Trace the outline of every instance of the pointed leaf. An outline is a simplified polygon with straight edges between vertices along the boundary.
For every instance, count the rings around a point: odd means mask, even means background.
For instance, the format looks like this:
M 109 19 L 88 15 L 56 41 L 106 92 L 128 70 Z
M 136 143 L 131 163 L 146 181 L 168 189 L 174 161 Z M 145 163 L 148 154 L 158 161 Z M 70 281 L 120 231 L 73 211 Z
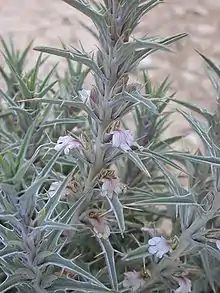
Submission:
M 36 84 L 37 80 L 38 72 L 39 74 L 39 69 L 42 57 L 42 53 L 40 53 L 40 54 L 35 65 L 30 78 L 29 85 L 29 90 L 34 91 L 35 91 Z
M 219 157 L 209 156 L 202 156 L 192 155 L 175 152 L 171 153 L 167 152 L 165 155 L 171 158 L 179 160 L 179 159 L 184 160 L 188 160 L 194 162 L 200 163 L 204 163 L 209 164 L 215 166 L 220 166 L 220 159 Z
M 147 244 L 142 246 L 141 246 L 134 250 L 133 250 L 125 255 L 123 258 L 123 260 L 128 261 L 140 259 L 144 258 L 149 256 L 148 249 L 149 245 Z
M 42 221 L 50 219 L 51 216 L 59 201 L 61 196 L 62 196 L 63 192 L 65 192 L 65 189 L 72 175 L 72 171 L 63 181 L 56 191 L 54 195 L 49 199 L 45 206 L 41 210 L 39 214 L 40 223 L 42 223 Z
M 41 171 L 38 176 L 38 178 L 43 177 L 44 177 L 48 176 L 53 168 L 55 163 L 56 163 L 58 158 L 62 152 L 62 150 L 61 150 L 57 152 L 56 152 L 47 163 Z
M 58 290 L 63 290 L 61 291 L 69 290 L 73 290 L 77 292 L 82 292 L 105 293 L 114 293 L 114 291 L 107 289 L 101 287 L 90 283 L 91 282 L 81 282 L 73 280 L 60 278 L 62 279 L 60 279 L 54 280 L 52 284 L 48 289 L 47 287 L 47 291 L 53 293 Z
M 38 98 L 43 98 L 53 87 L 58 81 L 57 80 L 48 85 L 43 88 L 40 92 L 36 93 L 35 92 L 35 97 Z
M 77 116 L 76 118 L 67 118 L 59 119 L 48 121 L 44 124 L 41 125 L 40 128 L 44 128 L 52 126 L 69 124 L 75 124 L 82 123 L 86 121 L 85 117 L 81 116 Z
M 7 63 L 10 68 L 14 74 L 19 84 L 21 92 L 24 98 L 32 98 L 32 92 L 29 90 L 27 85 L 19 75 L 18 73 L 12 64 L 8 61 L 7 62 Z
M 35 120 L 29 127 L 26 134 L 25 135 L 22 142 L 18 153 L 17 160 L 17 170 L 23 164 L 28 151 L 29 144 L 36 126 L 36 122 L 37 123 Z
M 98 238 L 101 248 L 104 253 L 105 257 L 106 265 L 108 272 L 109 277 L 111 284 L 113 290 L 118 291 L 118 284 L 116 268 L 115 260 L 114 255 L 114 250 L 109 240 L 108 239 Z
M 54 221 L 44 221 L 43 225 L 41 226 L 41 230 L 45 229 L 58 230 L 73 230 L 77 231 L 77 229 L 72 226 L 73 225 L 58 222 Z
M 103 77 L 101 71 L 93 60 L 88 56 L 84 54 L 79 51 L 73 50 L 67 50 L 59 49 L 48 47 L 35 47 L 34 50 L 43 52 L 61 57 L 67 58 L 72 60 L 77 61 L 82 63 L 93 70 L 98 76 Z
M 123 206 L 120 201 L 117 194 L 113 194 L 113 197 L 111 198 L 110 199 L 107 195 L 107 199 L 109 203 L 111 208 L 113 211 L 118 224 L 118 226 L 122 235 L 124 235 L 123 234 L 125 230 L 124 216 L 123 211 Z
M 206 275 L 207 278 L 212 289 L 213 293 L 216 293 L 217 292 L 215 288 L 214 280 L 213 279 L 212 268 L 210 266 L 210 261 L 208 256 L 208 252 L 204 249 L 199 251 L 199 254 L 201 258 Z
M 192 195 L 190 194 L 183 196 L 177 196 L 163 197 L 159 197 L 152 199 L 148 199 L 128 204 L 126 205 L 129 206 L 138 206 L 157 205 L 196 205 L 198 206 L 197 202 L 196 204 L 195 202 Z
M 206 61 L 207 65 L 209 65 L 212 70 L 216 73 L 219 78 L 220 76 L 220 68 L 215 65 L 211 60 L 204 55 L 200 53 L 200 52 L 196 50 L 197 53 Z
M 41 178 L 41 179 L 35 181 L 25 192 L 19 199 L 20 212 L 22 212 L 22 215 L 27 216 L 25 215 L 29 216 L 31 215 L 35 208 L 37 197 L 39 189 L 45 181 L 45 178 Z
M 137 154 L 132 151 L 128 151 L 130 152 L 126 152 L 127 155 L 130 160 L 133 161 L 134 164 L 149 177 L 151 177 L 147 169 L 139 157 L 138 154 Z
M 15 101 L 0 89 L 0 95 L 9 105 L 10 106 L 17 107 L 17 105 Z

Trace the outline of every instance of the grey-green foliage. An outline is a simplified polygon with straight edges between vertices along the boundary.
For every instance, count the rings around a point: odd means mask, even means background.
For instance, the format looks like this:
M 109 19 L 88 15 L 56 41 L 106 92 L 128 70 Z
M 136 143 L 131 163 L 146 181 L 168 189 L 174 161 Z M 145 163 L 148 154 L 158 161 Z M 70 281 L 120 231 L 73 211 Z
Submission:
M 8 89 L 0 92 L 2 101 L 0 134 L 1 138 L 0 167 L 1 190 L 0 205 L 0 292 L 43 292 L 170 292 L 178 289 L 178 280 L 191 281 L 193 292 L 209 293 L 219 291 L 220 253 L 215 241 L 220 240 L 219 211 L 220 206 L 219 183 L 219 109 L 213 114 L 183 101 L 176 101 L 167 78 L 157 86 L 153 85 L 147 72 L 143 72 L 143 86 L 129 82 L 129 74 L 143 58 L 159 50 L 169 55 L 170 45 L 187 35 L 181 34 L 164 38 L 147 37 L 138 40 L 131 36 L 142 16 L 164 1 L 154 0 L 106 0 L 101 2 L 82 0 L 63 0 L 68 4 L 83 13 L 93 21 L 96 30 L 86 27 L 98 41 L 97 51 L 92 55 L 64 44 L 62 49 L 39 47 L 34 49 L 67 58 L 67 70 L 62 78 L 55 67 L 42 79 L 40 69 L 46 60 L 41 53 L 31 71 L 25 72 L 24 63 L 30 53 L 31 44 L 22 52 L 16 50 L 13 42 L 9 46 L 2 40 L 8 72 L 1 66 L 0 71 Z M 162 140 L 161 135 L 166 128 L 169 116 L 165 110 L 170 100 L 204 117 L 202 122 L 187 111 L 179 111 L 200 137 L 205 146 L 205 153 L 190 154 L 173 151 L 172 144 L 182 137 L 169 137 Z M 170 234 L 164 235 L 171 242 L 173 251 L 158 258 L 150 253 L 148 240 L 153 237 L 152 230 L 142 231 L 143 226 L 148 229 L 159 228 L 165 218 L 171 221 Z M 127 126 L 127 113 L 133 117 L 135 142 L 126 141 L 128 151 L 123 144 L 113 145 L 115 132 L 123 133 Z M 219 98 L 219 68 L 210 60 L 201 54 L 208 66 L 208 73 Z M 90 70 L 95 80 L 88 95 L 82 101 L 84 80 Z M 53 150 L 59 137 L 72 135 L 69 153 L 66 148 Z M 183 186 L 173 169 L 188 176 L 188 186 Z M 183 288 L 179 292 L 190 292 Z

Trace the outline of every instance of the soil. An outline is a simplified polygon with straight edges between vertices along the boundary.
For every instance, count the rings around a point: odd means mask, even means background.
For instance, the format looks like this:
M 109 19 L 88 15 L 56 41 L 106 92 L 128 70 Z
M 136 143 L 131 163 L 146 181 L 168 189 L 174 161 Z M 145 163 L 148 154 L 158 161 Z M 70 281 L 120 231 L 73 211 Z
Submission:
M 206 75 L 203 67 L 204 63 L 194 49 L 199 51 L 216 62 L 220 62 L 220 40 L 219 36 L 220 28 L 220 0 L 165 0 L 164 3 L 155 8 L 146 15 L 142 20 L 136 32 L 140 36 L 145 34 L 167 36 L 184 32 L 188 33 L 188 37 L 183 40 L 173 47 L 176 53 L 156 53 L 145 60 L 140 64 L 140 68 L 157 67 L 151 71 L 151 75 L 154 81 L 159 83 L 169 74 L 174 90 L 177 91 L 176 98 L 194 103 L 200 107 L 204 107 L 212 111 L 215 109 L 215 101 L 216 95 Z M 66 44 L 75 47 L 79 47 L 79 39 L 86 51 L 94 50 L 96 45 L 94 40 L 90 34 L 80 25 L 80 21 L 90 25 L 89 20 L 71 7 L 60 0 L 0 0 L 0 34 L 5 40 L 9 36 L 13 36 L 17 47 L 21 49 L 31 40 L 34 39 L 34 46 L 42 45 L 46 46 L 61 47 L 60 40 Z M 173 116 L 173 124 L 168 131 L 174 135 L 186 134 L 186 141 L 190 144 L 197 147 L 199 143 L 197 139 L 191 131 L 188 124 L 179 116 Z M 46 72 L 57 60 L 61 61 L 60 66 L 60 72 L 66 66 L 64 61 L 51 55 L 44 69 Z M 29 66 L 36 58 L 37 54 L 35 52 L 29 61 Z M 0 63 L 3 59 L 0 55 Z M 175 108 L 176 104 L 171 106 Z

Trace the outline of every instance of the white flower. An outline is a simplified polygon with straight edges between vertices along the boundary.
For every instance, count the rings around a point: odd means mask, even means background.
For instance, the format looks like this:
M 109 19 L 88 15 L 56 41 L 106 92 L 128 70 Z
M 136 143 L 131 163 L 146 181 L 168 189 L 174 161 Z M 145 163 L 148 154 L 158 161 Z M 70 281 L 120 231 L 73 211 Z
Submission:
M 124 273 L 125 277 L 122 284 L 124 288 L 130 288 L 134 291 L 138 291 L 137 290 L 145 285 L 145 282 L 140 272 L 132 271 L 134 272 L 130 272 Z
M 172 252 L 172 248 L 170 244 L 165 238 L 161 236 L 162 237 L 155 237 L 151 238 L 148 242 L 149 246 L 148 250 L 150 254 L 156 255 L 158 258 L 162 258 L 164 254 L 169 253 L 167 252 Z
M 64 149 L 64 153 L 67 154 L 68 154 L 70 149 L 77 148 L 81 148 L 82 146 L 82 144 L 77 140 L 70 136 L 60 136 L 55 147 L 53 148 L 57 151 L 60 151 L 63 147 Z
M 187 279 L 189 278 L 183 277 L 179 277 L 174 279 L 178 282 L 179 286 L 175 291 L 175 293 L 187 293 L 191 292 L 191 286 L 192 288 L 191 280 Z
M 85 103 L 89 103 L 90 97 L 90 90 L 81 89 L 83 90 L 79 91 L 80 96 L 83 102 Z
M 112 140 L 112 146 L 115 147 L 120 148 L 126 151 L 131 149 L 131 147 L 133 144 L 133 137 L 129 130 L 117 130 L 115 131 L 111 131 L 113 132 L 109 133 L 113 135 Z
M 216 246 L 220 251 L 220 240 L 216 240 Z
M 119 179 L 117 178 L 103 178 L 101 181 L 103 182 L 102 187 L 102 195 L 104 196 L 109 195 L 111 198 L 115 192 L 117 194 L 121 191 L 122 187 L 122 184 L 121 184 Z

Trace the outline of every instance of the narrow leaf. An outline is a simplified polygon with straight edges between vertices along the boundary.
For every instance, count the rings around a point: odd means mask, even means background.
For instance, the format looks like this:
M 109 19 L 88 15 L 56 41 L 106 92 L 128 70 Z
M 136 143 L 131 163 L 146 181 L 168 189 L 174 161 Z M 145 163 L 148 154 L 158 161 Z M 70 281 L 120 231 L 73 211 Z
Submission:
M 47 291 L 53 293 L 58 290 L 62 290 L 63 292 L 67 290 L 73 290 L 77 292 L 85 292 L 102 293 L 106 293 L 111 292 L 109 293 L 113 293 L 115 292 L 106 288 L 107 289 L 105 289 L 99 286 L 92 284 L 89 282 L 81 282 L 73 280 L 60 278 L 60 279 L 55 280 L 49 288 L 47 288 Z
M 149 177 L 151 177 L 147 169 L 137 154 L 132 151 L 128 152 L 126 152 L 127 155 L 130 160 L 133 161 L 134 164 Z
M 109 240 L 103 239 L 104 238 L 100 239 L 98 238 L 101 248 L 104 253 L 105 257 L 106 265 L 108 271 L 109 277 L 111 284 L 113 290 L 117 291 L 118 289 L 118 285 L 116 267 L 114 255 L 114 250 Z
M 124 216 L 123 211 L 123 206 L 120 201 L 117 194 L 114 194 L 112 198 L 112 199 L 107 196 L 107 199 L 109 203 L 111 208 L 113 211 L 119 227 L 122 236 L 125 230 Z
M 28 151 L 29 146 L 30 142 L 31 139 L 36 126 L 36 122 L 37 123 L 35 120 L 29 127 L 27 132 L 24 137 L 22 142 L 21 143 L 21 144 L 17 158 L 17 169 L 23 164 Z
M 142 246 L 141 246 L 134 250 L 133 250 L 125 255 L 123 258 L 123 260 L 128 261 L 140 259 L 144 259 L 142 258 L 145 257 L 149 256 L 148 249 L 149 245 L 147 244 Z
M 65 268 L 73 271 L 77 274 L 88 280 L 93 284 L 96 284 L 103 288 L 105 288 L 94 276 L 70 260 L 66 259 L 61 256 L 57 254 L 52 254 L 50 255 L 43 258 L 45 259 L 42 259 L 42 264 L 38 266 L 43 267 L 50 265 L 54 265 L 57 266 L 61 268 Z

